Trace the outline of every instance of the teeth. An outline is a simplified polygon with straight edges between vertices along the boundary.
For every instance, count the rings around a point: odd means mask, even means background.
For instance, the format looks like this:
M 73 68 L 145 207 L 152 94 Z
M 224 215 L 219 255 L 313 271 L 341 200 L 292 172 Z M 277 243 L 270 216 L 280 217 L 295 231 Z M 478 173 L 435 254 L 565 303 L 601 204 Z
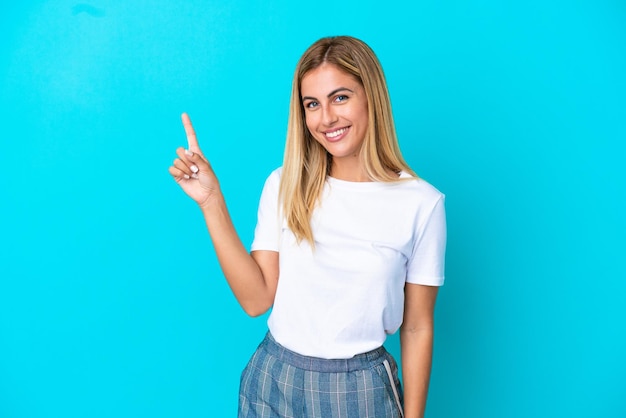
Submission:
M 342 134 L 346 131 L 346 128 L 343 128 L 333 132 L 327 133 L 325 135 L 330 138 L 334 138 Z

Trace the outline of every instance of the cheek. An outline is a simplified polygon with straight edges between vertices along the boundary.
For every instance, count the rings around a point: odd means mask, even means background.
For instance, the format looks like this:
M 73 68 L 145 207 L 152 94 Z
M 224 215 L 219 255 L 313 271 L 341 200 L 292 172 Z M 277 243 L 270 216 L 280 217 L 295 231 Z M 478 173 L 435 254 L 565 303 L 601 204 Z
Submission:
M 367 108 L 366 108 L 359 112 L 359 116 L 358 121 L 359 121 L 360 129 L 363 133 L 367 132 L 369 123 L 368 113 L 367 112 Z
M 361 122 L 367 127 L 368 121 L 368 108 L 366 104 L 365 104 L 358 110 L 358 114 L 359 114 Z
M 315 128 L 317 124 L 316 121 L 315 115 L 311 114 L 312 113 L 308 113 L 306 114 L 305 115 L 305 124 L 311 135 L 315 136 Z

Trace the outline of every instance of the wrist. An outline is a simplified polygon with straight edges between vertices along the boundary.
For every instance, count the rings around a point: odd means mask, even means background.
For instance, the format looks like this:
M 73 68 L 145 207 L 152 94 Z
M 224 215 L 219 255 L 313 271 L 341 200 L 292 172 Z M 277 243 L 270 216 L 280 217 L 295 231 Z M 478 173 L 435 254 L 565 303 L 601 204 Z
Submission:
M 198 205 L 203 213 L 207 213 L 212 211 L 217 208 L 225 208 L 225 200 L 220 189 L 213 191 L 202 201 L 197 202 Z

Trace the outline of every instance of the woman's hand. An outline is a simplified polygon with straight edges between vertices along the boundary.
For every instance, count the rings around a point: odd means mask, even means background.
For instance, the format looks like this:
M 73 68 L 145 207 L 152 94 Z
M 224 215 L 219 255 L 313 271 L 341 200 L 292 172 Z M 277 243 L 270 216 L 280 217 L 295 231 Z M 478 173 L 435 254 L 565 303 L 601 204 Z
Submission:
M 235 296 L 245 311 L 253 317 L 264 313 L 272 306 L 277 287 L 279 263 L 278 252 L 272 251 L 254 251 L 253 255 L 249 254 L 237 234 L 229 214 L 216 177 L 208 161 L 199 147 L 195 132 L 188 115 L 183 112 L 182 119 L 188 141 L 188 150 L 181 147 L 176 150 L 177 156 L 169 170 L 169 172 L 186 194 L 190 196 L 201 208 L 221 268 Z
M 200 207 L 205 208 L 217 197 L 221 197 L 221 193 L 218 180 L 208 161 L 200 149 L 195 132 L 190 119 L 186 113 L 182 113 L 182 122 L 184 126 L 188 142 L 188 149 L 180 147 L 175 151 L 178 156 L 170 167 L 169 172 L 185 193 L 193 199 Z

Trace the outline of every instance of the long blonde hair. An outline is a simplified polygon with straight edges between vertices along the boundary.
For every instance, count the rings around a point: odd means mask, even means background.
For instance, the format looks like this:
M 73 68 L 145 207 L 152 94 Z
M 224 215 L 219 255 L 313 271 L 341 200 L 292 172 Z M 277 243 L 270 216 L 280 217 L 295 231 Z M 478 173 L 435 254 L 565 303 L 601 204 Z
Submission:
M 387 86 L 382 68 L 376 56 L 369 46 L 356 38 L 344 36 L 322 38 L 308 48 L 298 62 L 292 84 L 287 136 L 281 180 L 279 197 L 287 224 L 299 241 L 304 239 L 314 246 L 314 241 L 310 222 L 312 213 L 320 197 L 327 176 L 330 172 L 331 156 L 313 137 L 307 128 L 301 94 L 301 81 L 307 73 L 325 63 L 331 64 L 357 79 L 365 89 L 368 105 L 368 127 L 360 154 L 366 173 L 372 181 L 381 181 L 385 182 L 398 181 L 397 175 L 401 170 L 416 176 L 403 159 L 398 145 Z

